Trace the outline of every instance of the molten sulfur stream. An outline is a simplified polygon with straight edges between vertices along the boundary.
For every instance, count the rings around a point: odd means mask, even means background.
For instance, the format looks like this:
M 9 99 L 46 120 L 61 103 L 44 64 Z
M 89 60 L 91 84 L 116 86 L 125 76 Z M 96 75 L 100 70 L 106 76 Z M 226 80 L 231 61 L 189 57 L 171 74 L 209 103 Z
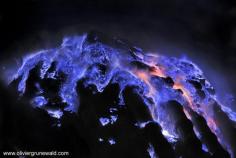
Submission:
M 151 66 L 150 70 L 147 71 L 135 69 L 133 72 L 135 75 L 135 76 L 139 78 L 148 86 L 149 90 L 147 97 L 151 97 L 154 101 L 155 103 L 155 97 L 158 91 L 152 84 L 151 81 L 151 77 L 154 76 L 162 77 L 166 77 L 165 73 L 164 72 L 162 67 L 162 69 L 158 67 L 155 65 L 151 65 Z M 182 91 L 182 95 L 185 100 L 187 101 L 187 105 L 194 111 L 197 111 L 196 107 L 195 107 L 193 99 L 189 91 L 181 82 L 183 79 L 182 77 L 178 77 L 173 86 L 173 89 L 180 90 Z M 208 125 L 213 133 L 217 135 L 217 127 L 216 120 L 213 118 L 207 115 L 207 110 L 203 110 L 203 115 L 206 120 Z M 150 107 L 149 106 L 151 114 L 154 120 L 156 120 L 157 115 L 156 117 L 155 111 L 157 106 L 155 105 L 154 105 Z M 184 106 L 184 112 L 188 119 L 191 120 L 192 120 L 192 118 L 188 111 L 187 111 Z
M 156 90 L 150 82 L 150 74 L 149 76 L 148 72 L 136 70 L 132 72 L 136 75 L 135 76 L 139 78 L 148 86 L 149 90 L 148 94 L 147 95 L 146 93 L 147 97 L 153 98 L 151 99 L 155 100 Z M 149 109 L 151 113 L 152 118 L 155 120 L 156 120 L 155 110 L 156 106 L 154 105 L 150 106 L 152 107 L 149 106 Z
M 155 65 L 151 65 L 151 68 L 150 69 L 145 71 L 146 70 L 139 70 L 137 69 L 133 70 L 134 75 L 139 78 L 147 85 L 149 89 L 148 94 L 146 94 L 146 96 L 152 98 L 155 103 L 155 98 L 157 93 L 157 89 L 151 84 L 151 77 L 153 76 L 166 77 L 164 73 L 160 68 Z M 149 106 L 151 114 L 153 119 L 156 120 L 157 120 L 155 112 L 156 110 L 156 106 L 155 104 L 150 107 Z
M 194 103 L 193 99 L 190 93 L 184 86 L 184 85 L 181 84 L 177 82 L 177 83 L 174 84 L 173 88 L 175 89 L 179 89 L 183 92 L 183 96 L 186 100 L 188 102 L 188 106 L 194 111 L 197 111 L 195 106 Z M 208 107 L 203 105 L 203 106 L 207 108 L 202 108 L 203 110 L 203 115 L 206 120 L 208 125 L 213 133 L 216 134 L 217 134 L 216 129 L 217 131 L 217 125 L 216 120 L 208 115 L 207 111 Z M 192 120 L 192 118 L 188 111 L 184 109 L 184 112 L 188 119 Z

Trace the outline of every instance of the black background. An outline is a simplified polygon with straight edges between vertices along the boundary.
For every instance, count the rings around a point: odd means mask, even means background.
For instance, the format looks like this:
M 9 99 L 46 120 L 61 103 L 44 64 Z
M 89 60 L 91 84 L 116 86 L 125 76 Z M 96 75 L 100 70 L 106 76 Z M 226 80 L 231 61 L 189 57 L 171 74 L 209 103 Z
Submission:
M 220 93 L 231 92 L 236 95 L 236 75 L 235 71 L 236 63 L 236 57 L 235 53 L 236 47 L 236 5 L 234 1 L 216 0 L 183 0 L 179 1 L 175 0 L 164 0 L 166 1 L 155 0 L 151 1 L 147 0 L 143 1 L 139 0 L 113 1 L 85 0 L 79 1 L 57 0 L 47 1 L 37 0 L 23 1 L 0 1 L 0 37 L 1 41 L 0 48 L 0 56 L 2 64 L 9 60 L 11 64 L 15 64 L 17 60 L 23 54 L 40 49 L 44 49 L 59 46 L 63 36 L 87 32 L 93 29 L 98 30 L 112 36 L 118 36 L 128 40 L 137 46 L 142 48 L 146 51 L 157 52 L 163 54 L 179 57 L 185 55 L 199 65 L 204 70 L 205 74 Z

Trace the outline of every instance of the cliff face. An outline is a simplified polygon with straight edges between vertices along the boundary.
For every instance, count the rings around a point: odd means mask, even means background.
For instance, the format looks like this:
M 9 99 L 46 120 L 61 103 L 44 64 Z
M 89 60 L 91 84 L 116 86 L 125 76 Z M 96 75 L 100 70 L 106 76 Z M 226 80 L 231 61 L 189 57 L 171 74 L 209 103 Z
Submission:
M 218 101 L 215 96 L 215 90 L 204 76 L 202 71 L 193 63 L 186 59 L 178 59 L 155 54 L 148 54 L 120 39 L 107 37 L 99 33 L 93 32 L 82 36 L 66 37 L 59 48 L 39 51 L 25 57 L 22 65 L 10 82 L 9 86 L 18 91 L 19 102 L 27 100 L 25 104 L 31 104 L 30 110 L 40 118 L 29 120 L 32 116 L 21 114 L 26 123 L 21 122 L 13 127 L 5 128 L 5 131 L 17 129 L 20 137 L 9 134 L 4 143 L 10 147 L 19 149 L 42 150 L 60 149 L 70 151 L 73 157 L 163 157 L 197 157 L 235 157 L 235 126 L 236 114 Z

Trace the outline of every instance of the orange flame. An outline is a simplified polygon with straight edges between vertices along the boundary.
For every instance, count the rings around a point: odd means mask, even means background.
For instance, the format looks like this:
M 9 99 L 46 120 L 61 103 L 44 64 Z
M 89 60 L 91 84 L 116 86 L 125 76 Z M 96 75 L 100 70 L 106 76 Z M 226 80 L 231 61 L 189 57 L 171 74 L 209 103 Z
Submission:
M 149 93 L 147 94 L 148 96 L 153 97 L 154 96 L 156 91 L 155 92 L 155 88 L 151 85 L 150 81 L 150 77 L 148 73 L 144 71 L 135 71 L 134 74 L 142 80 L 148 85 L 149 89 Z
M 190 107 L 191 106 L 193 109 L 193 103 L 192 98 L 188 90 L 181 84 L 177 82 L 177 83 L 174 84 L 173 88 L 176 89 L 180 89 L 183 93 L 184 98 L 188 101 Z
M 162 77 L 166 77 L 166 75 L 165 75 L 163 70 L 161 70 L 161 68 L 156 66 L 152 66 L 150 70 L 150 74 L 156 76 Z

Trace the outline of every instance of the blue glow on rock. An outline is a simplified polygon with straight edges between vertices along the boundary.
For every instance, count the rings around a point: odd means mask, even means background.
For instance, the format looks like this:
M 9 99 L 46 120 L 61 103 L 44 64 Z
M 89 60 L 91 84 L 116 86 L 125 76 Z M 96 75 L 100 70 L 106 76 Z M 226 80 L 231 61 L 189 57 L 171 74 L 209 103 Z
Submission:
M 118 117 L 117 115 L 112 115 L 109 117 L 111 117 L 110 121 L 111 119 L 111 124 L 113 124 L 117 121 Z
M 118 111 L 117 110 L 117 108 L 110 108 L 109 111 L 111 113 Z
M 209 152 L 205 144 L 202 144 L 202 150 L 206 152 Z
M 114 139 L 110 138 L 109 137 L 108 141 L 110 145 L 112 145 L 116 144 L 116 141 Z
M 162 134 L 167 138 L 168 142 L 172 143 L 177 142 L 178 138 L 173 135 L 172 135 L 166 130 L 162 130 Z
M 158 157 L 155 152 L 154 149 L 153 145 L 151 144 L 149 144 L 149 146 L 147 150 L 149 154 L 150 158 L 158 158 Z
M 32 104 L 36 106 L 37 107 L 41 108 L 42 106 L 47 104 L 47 100 L 42 96 L 38 96 L 36 97 L 32 100 Z
M 102 126 L 105 126 L 109 124 L 110 122 L 109 118 L 100 118 L 99 120 Z
M 60 119 L 63 114 L 64 113 L 60 110 L 47 110 L 48 114 L 53 117 L 57 119 Z
M 117 121 L 118 117 L 117 115 L 112 115 L 108 118 L 104 117 L 99 118 L 99 120 L 102 126 L 105 126 L 109 124 L 109 123 L 112 124 L 113 124 Z
M 139 122 L 135 123 L 136 126 L 140 128 L 143 128 L 149 123 L 153 121 L 148 121 L 146 122 Z
M 100 141 L 98 142 L 102 142 L 105 141 L 101 138 L 97 139 Z

